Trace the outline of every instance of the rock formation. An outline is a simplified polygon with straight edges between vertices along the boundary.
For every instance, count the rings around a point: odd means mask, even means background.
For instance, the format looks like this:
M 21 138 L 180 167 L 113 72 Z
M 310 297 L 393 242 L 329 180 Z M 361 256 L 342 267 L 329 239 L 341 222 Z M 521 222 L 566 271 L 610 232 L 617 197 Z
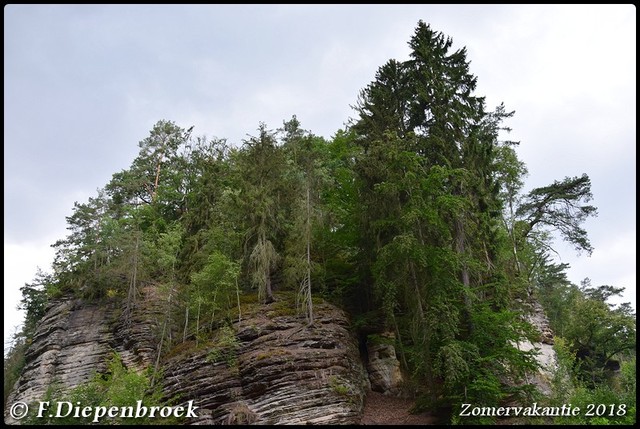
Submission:
M 291 299 L 282 297 L 271 304 L 246 303 L 242 305 L 241 318 L 236 315 L 222 322 L 217 330 L 167 348 L 159 362 L 161 391 L 166 404 L 179 406 L 191 400 L 198 409 L 198 417 L 186 422 L 192 424 L 357 424 L 362 421 L 364 400 L 369 390 L 394 395 L 400 394 L 402 378 L 394 347 L 395 339 L 392 333 L 370 334 L 367 343 L 367 369 L 363 366 L 357 340 L 345 312 L 325 302 L 314 303 L 315 315 L 313 326 L 308 326 L 304 318 L 297 315 Z M 116 300 L 90 305 L 79 299 L 59 299 L 50 304 L 26 353 L 26 365 L 6 403 L 12 404 L 18 401 L 29 403 L 43 399 L 51 385 L 65 392 L 92 379 L 96 373 L 103 373 L 113 352 L 117 352 L 126 368 L 139 372 L 155 365 L 163 317 L 166 312 L 166 300 L 160 299 L 152 286 L 142 289 L 143 296 L 133 312 L 127 315 Z M 540 342 L 519 344 L 524 351 L 536 347 L 545 370 L 534 380 L 544 393 L 548 388 L 548 378 L 554 366 L 553 337 L 540 306 L 534 305 L 528 318 L 541 332 Z M 5 409 L 5 423 L 15 422 Z
M 396 357 L 395 346 L 395 335 L 391 332 L 386 332 L 379 335 L 375 335 L 369 336 L 367 343 L 367 350 L 368 358 L 367 369 L 371 386 L 371 390 L 387 394 L 395 394 L 399 393 L 402 377 L 400 369 L 400 363 Z
M 96 371 L 105 370 L 107 359 L 111 353 L 110 347 L 113 342 L 113 334 L 107 322 L 113 317 L 113 307 L 88 305 L 74 299 L 53 301 L 39 325 L 32 342 L 25 355 L 26 364 L 16 385 L 8 399 L 8 403 L 19 401 L 29 403 L 43 398 L 50 386 L 57 386 L 63 389 L 70 389 L 90 380 Z
M 326 302 L 314 306 L 316 313 L 314 326 L 309 327 L 287 302 L 279 301 L 265 306 L 259 305 L 245 306 L 241 320 L 222 327 L 206 342 L 197 345 L 193 342 L 175 347 L 182 352 L 171 353 L 162 363 L 162 391 L 167 402 L 175 404 L 193 400 L 198 409 L 199 418 L 187 423 L 202 424 L 256 423 L 261 424 L 352 424 L 360 422 L 364 396 L 368 387 L 366 372 L 361 363 L 356 338 L 350 330 L 347 314 Z M 65 391 L 90 380 L 96 372 L 104 371 L 108 359 L 115 349 L 126 367 L 141 370 L 153 364 L 157 341 L 159 306 L 147 304 L 154 299 L 148 299 L 133 315 L 129 324 L 124 322 L 121 309 L 114 305 L 88 305 L 79 300 L 60 300 L 51 304 L 26 355 L 27 364 L 7 403 L 38 401 L 44 397 L 48 387 L 55 383 Z M 5 412 L 5 423 L 15 423 Z
M 242 321 L 233 323 L 225 335 L 233 335 L 238 343 L 222 351 L 215 343 L 229 344 L 229 340 L 223 341 L 214 339 L 211 345 L 174 357 L 167 362 L 165 369 L 164 391 L 168 398 L 179 397 L 186 401 L 192 398 L 201 409 L 197 423 L 213 424 L 236 423 L 281 424 L 352 424 L 359 423 L 367 384 L 365 372 L 360 361 L 357 343 L 349 328 L 349 320 L 344 312 L 328 304 L 314 305 L 316 313 L 314 326 L 308 327 L 302 319 L 294 315 L 274 315 L 282 310 L 283 303 L 276 302 L 243 317 Z
M 533 375 L 532 381 L 543 394 L 547 395 L 551 393 L 551 386 L 550 382 L 556 367 L 556 355 L 553 346 L 553 332 L 550 327 L 548 320 L 541 305 L 537 301 L 534 301 L 523 304 L 526 311 L 525 318 L 539 333 L 539 340 L 533 342 L 525 341 L 518 344 L 519 350 L 528 351 L 534 349 L 538 352 L 536 359 L 542 368 L 539 373 Z

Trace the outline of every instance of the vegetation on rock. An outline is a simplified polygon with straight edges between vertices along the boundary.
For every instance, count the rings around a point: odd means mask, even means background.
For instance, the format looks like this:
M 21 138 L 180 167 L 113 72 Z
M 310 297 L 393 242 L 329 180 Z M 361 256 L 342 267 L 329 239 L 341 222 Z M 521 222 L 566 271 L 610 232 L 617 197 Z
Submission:
M 416 409 L 444 413 L 456 422 L 473 422 L 457 418 L 462 402 L 489 407 L 514 402 L 529 404 L 535 397 L 528 375 L 538 370 L 534 354 L 517 348 L 519 340 L 538 340 L 522 316 L 522 302 L 537 299 L 545 306 L 560 352 L 555 396 L 548 402 L 625 404 L 625 416 L 599 416 L 598 423 L 635 423 L 635 314 L 628 304 L 613 306 L 606 301 L 621 290 L 611 286 L 572 285 L 566 278 L 567 265 L 553 262 L 553 231 L 580 250 L 593 251 L 583 222 L 598 211 L 591 204 L 591 181 L 586 173 L 522 193 L 526 166 L 517 158 L 517 142 L 503 140 L 509 129 L 504 123 L 514 114 L 501 105 L 489 110 L 483 97 L 474 94 L 477 79 L 471 72 L 465 49 L 452 50 L 452 39 L 419 21 L 410 42 L 410 59 L 387 61 L 360 95 L 354 120 L 328 140 L 303 129 L 295 115 L 275 131 L 263 124 L 241 145 L 194 136 L 193 132 L 165 119 L 155 124 L 129 168 L 118 173 L 86 203 L 76 202 L 68 223 L 69 235 L 53 244 L 56 254 L 51 273 L 39 273 L 32 283 L 22 287 L 25 325 L 5 363 L 5 399 L 24 363 L 23 356 L 49 301 L 61 297 L 74 297 L 97 303 L 107 300 L 120 302 L 126 324 L 135 324 L 134 311 L 140 306 L 144 288 L 151 288 L 162 303 L 156 333 L 157 345 L 149 378 L 128 373 L 113 362 L 107 384 L 99 379 L 75 393 L 90 394 L 97 404 L 115 395 L 117 383 L 158 384 L 162 363 L 204 346 L 210 349 L 205 358 L 236 368 L 239 343 L 233 327 L 260 304 L 265 306 L 265 318 L 300 316 L 309 328 L 317 324 L 316 297 L 324 298 L 349 312 L 361 338 L 379 338 L 383 332 L 393 332 L 397 355 L 418 399 Z M 335 394 L 348 395 L 352 389 L 335 376 L 330 383 Z M 288 356 L 281 348 L 255 356 L 256 366 L 271 357 Z M 256 418 L 237 403 L 235 422 L 247 422 Z M 474 422 L 491 423 L 495 418 L 484 418 Z

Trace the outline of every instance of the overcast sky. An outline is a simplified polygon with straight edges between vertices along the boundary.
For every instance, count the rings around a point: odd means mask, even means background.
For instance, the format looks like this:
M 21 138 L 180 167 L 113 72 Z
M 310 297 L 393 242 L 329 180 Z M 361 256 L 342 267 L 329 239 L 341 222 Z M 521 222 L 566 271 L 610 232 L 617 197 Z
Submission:
M 563 262 L 570 263 L 569 279 L 576 284 L 588 276 L 595 285 L 608 284 L 627 288 L 624 301 L 636 302 L 636 13 L 634 5 L 567 6 L 553 5 L 199 5 L 12 5 L 4 7 L 4 343 L 22 320 L 15 309 L 20 297 L 19 287 L 32 280 L 38 266 L 49 272 L 54 253 L 49 245 L 67 235 L 65 217 L 71 214 L 74 201 L 85 202 L 110 180 L 112 174 L 129 167 L 138 152 L 138 145 L 159 119 L 171 120 L 183 128 L 194 126 L 194 135 L 224 138 L 237 145 L 249 134 L 255 135 L 260 121 L 275 129 L 295 113 L 304 128 L 330 139 L 354 113 L 351 108 L 360 90 L 375 78 L 376 69 L 392 58 L 402 61 L 408 59 L 408 42 L 420 18 L 453 39 L 455 49 L 467 46 L 471 72 L 479 78 L 476 95 L 485 96 L 489 110 L 502 102 L 517 114 L 505 124 L 513 128 L 510 138 L 522 142 L 517 152 L 530 171 L 524 191 L 568 177 L 588 173 L 599 215 L 585 224 L 595 250 L 592 256 L 578 255 L 568 246 L 557 244 Z

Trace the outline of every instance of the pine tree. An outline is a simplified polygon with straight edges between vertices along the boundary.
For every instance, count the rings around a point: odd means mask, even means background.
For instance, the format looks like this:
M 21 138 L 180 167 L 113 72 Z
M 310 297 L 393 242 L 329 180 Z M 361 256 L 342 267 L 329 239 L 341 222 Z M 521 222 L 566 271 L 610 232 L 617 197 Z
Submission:
M 248 271 L 251 282 L 258 290 L 259 297 L 263 302 L 268 303 L 273 301 L 273 283 L 272 274 L 280 260 L 280 254 L 273 243 L 278 242 L 277 236 L 281 231 L 281 195 L 284 190 L 282 186 L 282 174 L 284 167 L 284 160 L 281 149 L 277 146 L 274 134 L 267 129 L 265 124 L 260 124 L 259 130 L 259 136 L 250 138 L 244 142 L 244 151 L 239 154 L 236 164 L 240 187 L 240 193 L 236 200 L 239 206 L 239 211 L 244 217 L 246 227 L 245 240 L 245 257 L 248 264 Z

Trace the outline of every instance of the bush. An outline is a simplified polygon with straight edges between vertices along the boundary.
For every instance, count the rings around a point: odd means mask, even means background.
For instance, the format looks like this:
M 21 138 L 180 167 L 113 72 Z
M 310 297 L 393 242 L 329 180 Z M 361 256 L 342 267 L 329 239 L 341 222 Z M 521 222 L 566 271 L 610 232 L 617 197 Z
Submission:
M 23 424 L 69 425 L 88 424 L 95 424 L 93 415 L 89 417 L 74 416 L 75 411 L 63 417 L 55 417 L 55 412 L 60 405 L 65 415 L 69 406 L 60 402 L 71 403 L 74 408 L 77 404 L 79 408 L 90 407 L 131 407 L 135 408 L 138 401 L 142 401 L 142 406 L 148 407 L 155 406 L 164 406 L 160 400 L 160 391 L 150 389 L 150 379 L 148 374 L 136 372 L 125 368 L 119 356 L 114 354 L 108 365 L 108 371 L 105 375 L 97 373 L 92 380 L 67 392 L 61 389 L 58 384 L 51 385 L 42 400 L 49 402 L 49 413 L 45 412 L 42 417 L 38 418 L 35 412 L 22 421 Z M 138 418 L 118 417 L 110 418 L 106 416 L 99 420 L 99 424 L 175 424 L 179 422 L 173 417 L 163 418 L 151 418 L 147 416 Z M 31 410 L 37 410 L 38 406 L 32 405 Z

